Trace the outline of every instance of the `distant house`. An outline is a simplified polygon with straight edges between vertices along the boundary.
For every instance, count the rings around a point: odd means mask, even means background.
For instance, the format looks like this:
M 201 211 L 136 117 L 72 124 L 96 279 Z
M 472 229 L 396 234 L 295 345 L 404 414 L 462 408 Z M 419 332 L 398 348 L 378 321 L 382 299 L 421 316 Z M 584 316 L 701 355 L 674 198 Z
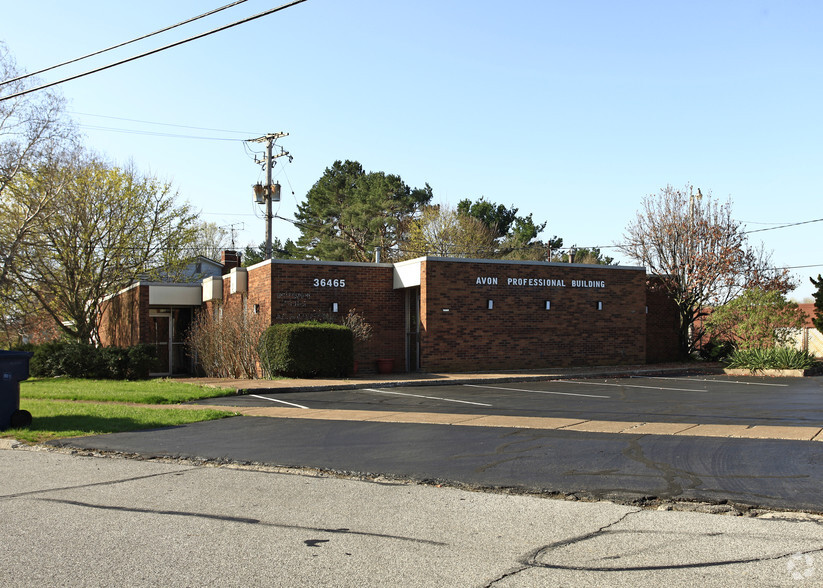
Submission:
M 795 348 L 802 350 L 807 351 L 813 355 L 823 358 L 823 333 L 816 329 L 812 321 L 815 314 L 814 304 L 809 303 L 799 304 L 800 309 L 804 312 L 806 318 L 803 326 L 794 338 Z

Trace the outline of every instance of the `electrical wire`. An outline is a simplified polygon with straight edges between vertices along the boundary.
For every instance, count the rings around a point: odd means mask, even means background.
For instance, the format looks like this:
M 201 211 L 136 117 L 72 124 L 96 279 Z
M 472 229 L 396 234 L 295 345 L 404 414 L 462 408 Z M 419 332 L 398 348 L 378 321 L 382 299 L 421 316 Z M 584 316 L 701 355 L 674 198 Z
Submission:
M 819 222 L 823 222 L 823 218 L 811 220 L 792 223 L 767 228 L 759 229 L 749 231 L 745 231 L 741 234 L 748 234 L 779 229 L 796 226 Z
M 249 134 L 256 134 L 250 131 L 241 131 L 184 125 L 169 123 L 165 123 L 120 117 L 78 112 L 68 111 L 68 114 L 73 114 L 79 116 L 86 116 L 131 122 L 161 126 L 165 126 L 179 128 L 197 130 L 226 133 L 240 134 L 245 136 Z
M 173 29 L 211 15 L 245 2 L 248 0 L 238 0 L 231 3 L 175 24 L 141 36 L 95 52 L 76 58 L 33 72 L 0 82 L 0 86 L 25 79 L 67 65 L 107 52 L 150 37 Z
M 304 2 L 307 0 L 292 0 L 292 1 L 277 7 L 214 29 L 193 36 L 125 59 L 56 81 L 31 88 L 6 96 L 0 97 L 0 102 L 8 100 L 51 87 L 95 73 L 109 69 L 184 44 L 239 25 L 244 24 Z
M 151 136 L 171 138 L 197 139 L 201 140 L 220 141 L 239 142 L 243 139 L 226 138 L 176 134 L 134 129 L 129 129 L 80 124 L 77 126 L 81 129 L 100 131 L 118 132 L 126 134 L 130 134 Z

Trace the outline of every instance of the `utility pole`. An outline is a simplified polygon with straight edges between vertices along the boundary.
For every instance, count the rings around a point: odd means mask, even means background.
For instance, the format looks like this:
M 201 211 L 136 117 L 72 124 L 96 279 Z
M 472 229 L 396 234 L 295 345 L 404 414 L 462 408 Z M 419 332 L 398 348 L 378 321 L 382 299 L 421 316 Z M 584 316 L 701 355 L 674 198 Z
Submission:
M 273 154 L 273 148 L 277 139 L 288 136 L 288 133 L 281 132 L 279 133 L 272 133 L 253 139 L 246 140 L 249 142 L 266 143 L 266 157 L 262 160 L 254 159 L 257 164 L 262 163 L 266 170 L 266 185 L 262 186 L 259 182 L 253 186 L 255 194 L 255 201 L 260 204 L 265 203 L 266 207 L 265 217 L 266 221 L 266 248 L 265 259 L 272 259 L 272 221 L 273 217 L 272 206 L 273 201 L 280 201 L 280 184 L 272 184 L 272 170 L 277 158 L 287 156 L 291 162 L 294 158 L 281 147 L 279 153 Z

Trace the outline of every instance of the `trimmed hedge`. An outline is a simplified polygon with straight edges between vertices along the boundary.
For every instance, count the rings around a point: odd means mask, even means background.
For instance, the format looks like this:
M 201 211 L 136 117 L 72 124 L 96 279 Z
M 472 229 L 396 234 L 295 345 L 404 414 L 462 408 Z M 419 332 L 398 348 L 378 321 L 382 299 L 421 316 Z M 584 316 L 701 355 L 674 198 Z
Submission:
M 331 376 L 336 377 L 348 375 L 352 367 L 354 358 L 353 334 L 350 328 L 340 325 L 310 321 L 312 322 L 280 324 L 270 326 L 260 338 L 259 351 L 262 366 L 266 374 L 305 378 Z
M 97 347 L 87 344 L 63 341 L 54 341 L 36 345 L 23 345 L 15 349 L 34 352 L 30 361 L 29 372 L 32 377 L 56 377 L 63 376 L 78 378 L 131 380 L 138 379 L 146 379 L 157 363 L 156 346 L 143 344 L 126 348 L 116 347 Z

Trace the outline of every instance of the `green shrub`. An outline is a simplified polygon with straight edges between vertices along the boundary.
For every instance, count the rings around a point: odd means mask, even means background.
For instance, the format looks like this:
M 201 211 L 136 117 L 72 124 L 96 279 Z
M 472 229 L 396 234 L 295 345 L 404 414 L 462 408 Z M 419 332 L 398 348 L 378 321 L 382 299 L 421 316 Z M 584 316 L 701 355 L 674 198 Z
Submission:
M 349 372 L 353 363 L 353 337 L 351 329 L 341 325 L 313 322 L 271 325 L 260 338 L 259 349 L 262 366 L 266 374 L 293 377 L 343 376 Z
M 769 369 L 807 369 L 813 367 L 816 362 L 816 358 L 807 352 L 788 347 L 774 347 L 764 349 L 758 348 L 738 350 L 729 355 L 727 367 L 733 368 L 748 369 L 754 371 Z
M 128 349 L 117 347 L 103 347 L 98 350 L 99 360 L 99 368 L 95 377 L 103 379 L 126 379 L 129 364 Z
M 725 360 L 729 355 L 735 351 L 736 345 L 731 341 L 712 338 L 700 349 L 700 356 L 703 360 L 715 362 Z
M 30 375 L 34 377 L 54 377 L 65 375 L 62 371 L 62 367 L 64 352 L 67 342 L 63 341 L 52 341 L 35 346 L 33 350 L 34 354 L 30 361 Z
M 66 376 L 74 378 L 109 379 L 146 379 L 156 363 L 156 350 L 154 346 L 142 344 L 127 348 L 113 347 L 96 347 L 92 345 L 74 342 L 55 341 L 29 347 L 34 354 L 30 361 L 30 376 L 35 377 L 55 377 Z
M 156 369 L 158 361 L 156 345 L 147 344 L 139 344 L 128 348 L 128 367 L 126 373 L 126 378 L 131 380 L 140 379 L 147 379 L 150 373 Z

